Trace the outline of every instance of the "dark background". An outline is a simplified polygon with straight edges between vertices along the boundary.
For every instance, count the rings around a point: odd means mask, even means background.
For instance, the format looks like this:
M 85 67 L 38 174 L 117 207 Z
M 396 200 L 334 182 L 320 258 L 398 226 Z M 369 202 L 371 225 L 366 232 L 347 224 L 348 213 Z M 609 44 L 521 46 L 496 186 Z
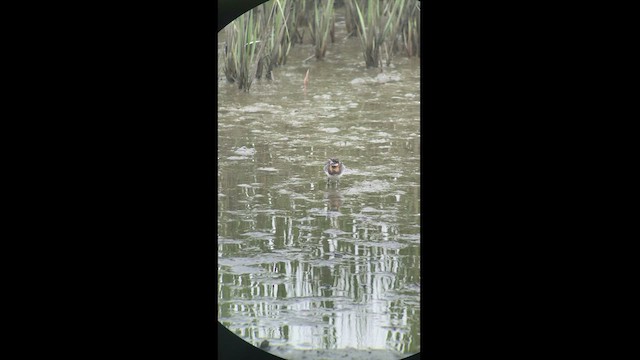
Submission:
M 21 32 L 26 38 L 10 56 L 19 58 L 23 67 L 6 67 L 21 80 L 12 92 L 27 88 L 30 96 L 19 117 L 28 141 L 12 147 L 6 158 L 20 152 L 30 172 L 10 172 L 21 177 L 25 191 L 12 189 L 31 214 L 16 244 L 26 247 L 29 257 L 11 272 L 25 277 L 16 293 L 24 310 L 13 310 L 20 321 L 12 333 L 38 337 L 26 349 L 83 358 L 89 355 L 170 356 L 184 358 L 216 357 L 216 249 L 215 240 L 216 122 L 216 9 L 129 5 L 118 8 L 35 8 Z M 536 8 L 528 5 L 443 4 L 423 2 L 422 75 L 422 260 L 422 354 L 434 356 L 557 354 L 556 345 L 573 354 L 584 342 L 574 329 L 587 328 L 580 302 L 570 295 L 585 282 L 575 272 L 576 249 L 570 239 L 584 223 L 576 219 L 576 209 L 589 202 L 581 196 L 581 179 L 573 171 L 581 171 L 588 151 L 571 118 L 598 110 L 594 101 L 583 101 L 593 77 L 584 76 L 584 40 L 573 31 L 582 25 L 570 8 Z

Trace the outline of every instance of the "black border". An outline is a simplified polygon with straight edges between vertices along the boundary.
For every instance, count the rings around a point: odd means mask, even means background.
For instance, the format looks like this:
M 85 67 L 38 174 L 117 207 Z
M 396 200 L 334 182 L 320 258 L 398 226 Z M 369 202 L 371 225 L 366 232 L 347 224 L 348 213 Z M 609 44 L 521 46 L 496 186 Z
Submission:
M 256 358 L 274 359 L 278 358 L 259 349 L 239 338 L 219 323 L 218 324 L 218 353 L 219 359 Z M 236 18 L 250 9 L 262 3 L 267 2 L 264 0 L 247 1 L 242 3 L 230 1 L 218 1 L 218 32 Z M 421 359 L 422 352 L 418 353 L 405 359 Z M 424 335 L 424 332 L 421 320 L 421 331 Z M 427 136 L 424 140 L 428 141 L 431 137 Z M 431 26 L 427 25 L 427 31 Z M 424 91 L 423 87 L 420 91 Z
M 11 212 L 28 217 L 18 230 L 28 235 L 6 242 L 25 246 L 30 258 L 11 268 L 10 277 L 26 276 L 24 288 L 14 293 L 26 298 L 24 310 L 16 310 L 33 344 L 47 353 L 188 357 L 215 356 L 215 264 L 211 262 L 215 233 L 215 130 L 215 38 L 214 9 L 167 6 L 128 5 L 120 7 L 37 8 L 26 10 L 30 17 L 10 33 L 23 46 L 9 53 L 25 62 L 7 67 L 7 72 L 20 78 L 12 93 L 27 94 L 27 102 L 19 108 L 22 117 L 8 120 L 25 128 L 7 133 L 8 137 L 24 135 L 17 144 L 10 144 L 5 159 L 24 156 L 24 169 L 8 169 L 10 178 L 19 175 L 25 186 L 6 190 L 22 199 Z M 570 290 L 586 264 L 574 264 L 582 245 L 570 242 L 576 233 L 581 240 L 597 225 L 590 210 L 592 191 L 603 191 L 592 180 L 608 173 L 582 165 L 591 162 L 590 142 L 605 148 L 597 134 L 578 133 L 595 108 L 602 122 L 607 121 L 599 95 L 612 87 L 601 87 L 596 77 L 616 66 L 594 62 L 601 50 L 590 45 L 599 31 L 580 33 L 592 23 L 602 30 L 599 14 L 578 15 L 572 5 L 498 4 L 457 4 L 424 2 L 422 70 L 423 284 L 422 352 L 434 356 L 549 354 L 576 332 L 588 339 L 594 336 L 571 324 L 583 314 L 576 311 L 591 294 L 572 295 Z M 593 348 L 574 341 L 570 352 Z

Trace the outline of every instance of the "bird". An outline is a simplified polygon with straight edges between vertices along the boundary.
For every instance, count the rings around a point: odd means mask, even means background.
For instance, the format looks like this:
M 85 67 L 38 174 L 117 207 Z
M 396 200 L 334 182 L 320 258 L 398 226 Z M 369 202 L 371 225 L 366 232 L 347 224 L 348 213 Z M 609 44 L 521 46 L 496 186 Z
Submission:
M 342 175 L 345 168 L 344 164 L 336 158 L 328 159 L 328 160 L 325 164 L 324 171 L 327 176 L 327 184 L 331 179 L 335 180 L 339 183 L 339 179 Z

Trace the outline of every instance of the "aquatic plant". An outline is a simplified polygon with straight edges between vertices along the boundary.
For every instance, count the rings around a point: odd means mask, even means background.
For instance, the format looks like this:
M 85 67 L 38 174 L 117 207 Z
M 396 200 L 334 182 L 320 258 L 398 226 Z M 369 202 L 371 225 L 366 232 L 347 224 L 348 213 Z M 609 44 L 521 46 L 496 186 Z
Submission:
M 222 63 L 225 76 L 229 82 L 238 84 L 238 88 L 248 92 L 254 79 L 273 79 L 273 68 L 285 65 L 290 49 L 296 42 L 301 43 L 304 39 L 305 29 L 309 30 L 314 47 L 315 58 L 320 60 L 325 57 L 329 42 L 335 42 L 335 0 L 271 0 L 249 11 L 230 24 L 226 29 L 226 44 Z M 418 0 L 344 0 L 346 28 L 350 36 L 357 36 L 360 40 L 366 67 L 382 67 L 384 58 L 388 67 L 395 54 L 403 53 L 409 56 L 420 56 L 420 8 Z
M 260 42 L 258 37 L 258 33 L 254 19 L 254 8 L 235 20 L 227 27 L 226 32 L 227 39 L 225 45 L 224 71 L 227 81 L 238 84 L 239 89 L 248 91 L 255 76 L 255 71 L 252 72 L 253 64 L 257 64 L 262 48 L 258 49 Z
M 263 27 L 267 32 L 266 43 L 267 53 L 261 60 L 264 66 L 258 66 L 256 77 L 260 78 L 261 72 L 263 68 L 266 72 L 266 79 L 273 79 L 272 74 L 273 68 L 286 64 L 286 60 L 292 44 L 289 29 L 292 25 L 291 17 L 293 0 L 275 0 L 270 2 L 270 9 L 268 9 L 266 3 L 263 5 L 265 9 L 270 11 L 269 18 L 264 17 Z
M 292 0 L 272 0 L 247 12 L 232 22 L 226 29 L 226 40 L 223 65 L 226 81 L 238 84 L 238 88 L 248 92 L 254 79 L 260 79 L 264 73 L 266 79 L 272 79 L 272 68 L 284 64 L 290 48 L 290 39 L 287 22 L 292 8 Z
M 347 0 L 344 2 L 345 12 L 345 25 L 347 33 L 347 36 L 352 37 L 358 36 L 359 32 L 360 23 L 358 17 L 357 11 L 355 6 L 355 2 L 359 1 L 359 8 L 365 8 L 367 0 Z
M 298 0 L 294 2 L 291 14 L 291 19 L 292 19 L 290 28 L 291 40 L 292 44 L 298 43 L 302 44 L 304 39 L 305 30 L 309 24 L 308 20 L 307 7 L 307 0 Z
M 402 46 L 407 56 L 420 56 L 420 2 L 417 0 L 406 0 L 406 5 L 402 12 L 400 23 L 400 31 L 402 43 Z
M 334 7 L 334 0 L 327 0 L 323 1 L 319 0 L 314 2 L 313 13 L 312 19 L 309 22 L 310 35 L 315 46 L 315 57 L 319 60 L 325 57 L 329 39 L 333 42 L 335 41 L 335 30 Z
M 371 1 L 365 2 L 364 8 L 359 4 L 357 0 L 350 0 L 351 4 L 349 6 L 355 7 L 357 15 L 358 25 L 357 29 L 359 37 L 361 41 L 366 67 L 377 67 L 382 65 L 381 54 L 383 50 L 386 56 L 386 61 L 387 67 L 390 63 L 393 55 L 394 44 L 398 37 L 402 12 L 405 6 L 405 0 L 391 0 Z

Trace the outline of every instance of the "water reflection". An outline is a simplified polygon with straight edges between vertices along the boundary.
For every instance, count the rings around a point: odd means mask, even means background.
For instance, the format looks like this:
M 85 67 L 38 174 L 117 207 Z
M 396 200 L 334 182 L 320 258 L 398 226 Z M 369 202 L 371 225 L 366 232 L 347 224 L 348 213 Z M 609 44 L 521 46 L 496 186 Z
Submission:
M 283 358 L 301 358 L 291 351 L 345 349 L 351 352 L 382 350 L 396 358 L 420 351 L 420 193 L 419 62 L 414 59 L 399 59 L 383 80 L 378 73 L 353 65 L 360 55 L 356 39 L 346 39 L 327 61 L 310 65 L 302 62 L 313 48 L 298 45 L 293 49 L 287 66 L 276 70 L 277 82 L 254 84 L 251 93 L 239 93 L 233 85 L 219 82 L 218 155 L 218 318 L 222 324 L 255 346 L 268 339 L 271 352 Z M 338 183 L 327 183 L 323 168 L 327 159 L 334 156 L 346 161 L 348 169 Z M 300 78 L 310 67 L 313 76 L 306 95 L 300 91 Z
M 337 188 L 340 184 L 335 184 L 336 188 L 335 189 L 329 189 L 329 190 L 325 192 L 325 197 L 328 201 L 328 211 L 332 211 L 339 212 L 340 208 L 342 204 L 342 197 L 338 189 Z M 331 186 L 331 184 L 327 184 L 327 188 Z
M 270 339 L 272 344 L 297 344 L 297 348 L 319 349 L 336 348 L 377 349 L 389 344 L 401 353 L 416 348 L 418 339 L 414 339 L 419 313 L 417 307 L 419 287 L 416 282 L 407 284 L 407 278 L 398 273 L 401 255 L 398 250 L 354 245 L 348 246 L 328 237 L 314 248 L 316 256 L 294 255 L 295 260 L 286 260 L 287 253 L 275 251 L 265 257 L 281 261 L 264 263 L 254 254 L 244 258 L 237 256 L 224 262 L 222 258 L 218 284 L 221 297 L 219 312 L 223 324 L 231 328 L 241 329 L 240 335 L 249 339 Z M 413 307 L 406 306 L 406 301 L 412 302 Z M 348 255 L 337 256 L 338 252 Z

